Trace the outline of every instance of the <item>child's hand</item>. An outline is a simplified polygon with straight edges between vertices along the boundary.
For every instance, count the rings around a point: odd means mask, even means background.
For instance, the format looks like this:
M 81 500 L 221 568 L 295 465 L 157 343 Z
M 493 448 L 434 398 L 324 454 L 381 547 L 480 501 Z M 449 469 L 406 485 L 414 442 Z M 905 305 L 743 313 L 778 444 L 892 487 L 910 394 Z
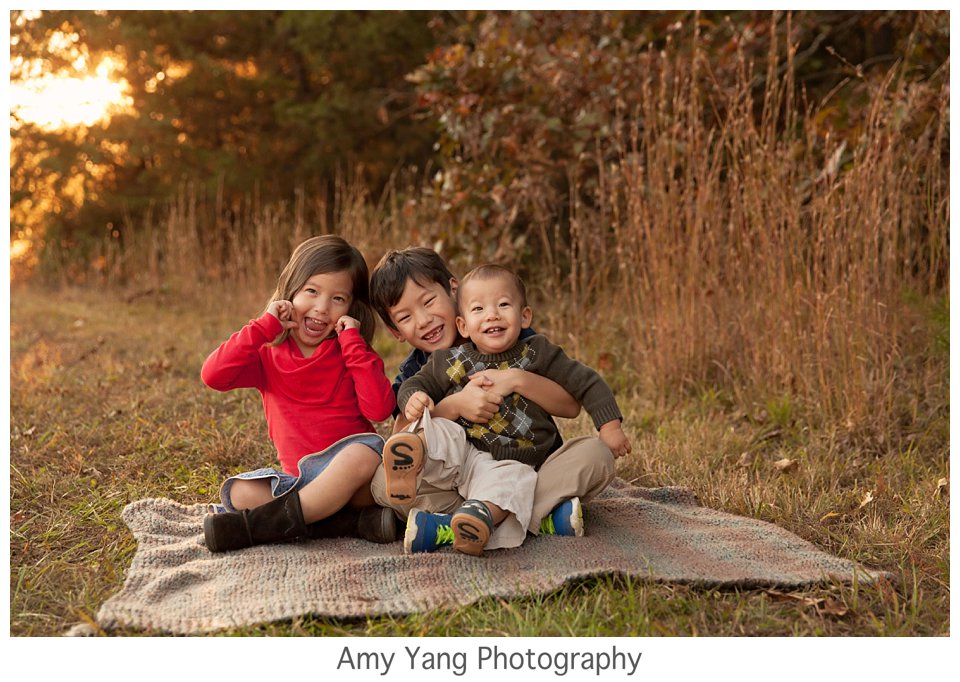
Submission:
M 360 322 L 354 318 L 343 314 L 338 320 L 335 326 L 335 329 L 338 335 L 346 329 L 360 329 Z
M 409 398 L 404 410 L 404 415 L 408 420 L 413 421 L 420 418 L 423 414 L 424 410 L 430 410 L 434 407 L 434 403 L 430 397 L 423 391 L 417 391 Z
M 293 305 L 290 301 L 284 300 L 275 300 L 270 303 L 266 311 L 271 314 L 279 320 L 285 330 L 295 328 L 299 325 L 292 319 L 293 309 Z
M 487 424 L 498 411 L 503 399 L 502 395 L 489 389 L 494 383 L 482 373 L 474 374 L 467 385 L 456 396 L 459 416 L 469 421 L 480 424 Z
M 621 421 L 615 420 L 606 423 L 601 426 L 599 430 L 599 437 L 611 450 L 615 458 L 619 458 L 631 452 L 631 445 L 622 429 Z
M 517 391 L 519 384 L 519 378 L 524 370 L 516 368 L 511 368 L 507 369 L 487 369 L 475 376 L 482 376 L 485 380 L 483 387 L 487 390 L 505 397 Z

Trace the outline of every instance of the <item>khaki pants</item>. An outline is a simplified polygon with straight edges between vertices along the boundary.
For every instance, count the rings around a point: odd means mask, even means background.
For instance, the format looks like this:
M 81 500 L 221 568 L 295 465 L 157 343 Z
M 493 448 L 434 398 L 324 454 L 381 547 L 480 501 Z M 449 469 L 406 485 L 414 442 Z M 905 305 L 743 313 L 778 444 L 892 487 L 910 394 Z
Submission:
M 573 497 L 579 497 L 582 503 L 587 502 L 608 486 L 615 476 L 615 465 L 612 453 L 600 439 L 595 437 L 579 437 L 566 442 L 546 460 L 537 473 L 537 479 L 533 495 L 533 506 L 527 527 L 530 533 L 539 534 L 540 521 L 562 502 Z M 424 475 L 420 482 L 413 507 L 435 513 L 452 513 L 462 505 L 464 499 L 456 489 L 448 487 L 441 481 L 432 481 Z M 400 520 L 405 520 L 407 507 L 399 507 L 389 504 L 386 497 L 384 472 L 382 466 L 377 471 L 371 483 L 371 492 L 381 506 L 394 507 Z M 465 434 L 461 426 L 446 420 L 434 419 L 433 423 L 446 422 Z
M 598 437 L 579 437 L 566 442 L 556 451 L 550 455 L 538 471 L 538 476 L 531 519 L 528 529 L 532 534 L 539 534 L 540 521 L 562 502 L 573 497 L 579 497 L 582 504 L 587 502 L 606 488 L 615 477 L 615 462 L 611 451 Z
M 421 419 L 412 423 L 407 430 L 414 431 L 421 427 L 427 447 L 424 467 L 418 478 L 418 496 L 412 505 L 402 507 L 391 503 L 385 493 L 385 481 L 382 465 L 371 483 L 371 491 L 375 500 L 382 506 L 393 508 L 404 519 L 408 509 L 414 508 L 437 513 L 452 513 L 467 499 L 474 499 L 495 504 L 508 513 L 507 518 L 496 527 L 486 545 L 486 549 L 517 547 L 523 543 L 529 523 L 538 476 L 532 467 L 513 460 L 495 460 L 489 453 L 481 451 L 467 441 L 464 429 L 457 423 L 442 418 L 432 418 L 426 412 Z

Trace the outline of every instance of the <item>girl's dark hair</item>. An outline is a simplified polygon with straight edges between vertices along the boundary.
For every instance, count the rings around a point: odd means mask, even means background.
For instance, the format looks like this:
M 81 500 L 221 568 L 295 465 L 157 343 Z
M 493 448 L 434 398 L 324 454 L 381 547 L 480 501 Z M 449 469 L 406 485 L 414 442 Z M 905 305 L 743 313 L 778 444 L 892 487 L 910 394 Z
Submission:
M 352 281 L 352 302 L 347 314 L 360 321 L 360 333 L 369 344 L 375 332 L 376 320 L 370 304 L 367 265 L 361 253 L 339 235 L 321 235 L 306 240 L 297 247 L 279 276 L 276 289 L 268 303 L 279 300 L 292 300 L 311 276 L 319 274 L 347 271 Z M 273 343 L 280 344 L 287 338 L 289 331 L 285 330 Z

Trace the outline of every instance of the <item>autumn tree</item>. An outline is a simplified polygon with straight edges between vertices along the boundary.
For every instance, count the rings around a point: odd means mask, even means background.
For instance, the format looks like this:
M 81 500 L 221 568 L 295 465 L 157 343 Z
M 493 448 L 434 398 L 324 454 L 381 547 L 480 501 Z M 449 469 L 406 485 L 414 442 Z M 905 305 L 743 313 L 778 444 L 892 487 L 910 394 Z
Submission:
M 433 13 L 349 11 L 45 11 L 36 16 L 12 15 L 12 80 L 28 79 L 37 73 L 77 74 L 108 57 L 120 65 L 118 75 L 128 83 L 132 106 L 89 128 L 51 131 L 13 119 L 15 147 L 11 171 L 12 209 L 25 222 L 38 191 L 62 199 L 67 183 L 86 187 L 82 200 L 43 215 L 48 238 L 62 240 L 65 246 L 100 237 L 104 229 L 120 231 L 136 226 L 136 216 L 187 181 L 220 190 L 227 211 L 236 197 L 256 194 L 266 200 L 288 198 L 296 186 L 311 192 L 322 191 L 338 172 L 353 172 L 376 192 L 398 165 L 422 162 L 432 154 L 432 127 L 407 115 L 413 105 L 412 86 L 403 77 L 423 61 L 436 40 L 428 25 Z M 14 219 L 11 230 L 22 232 L 27 225 Z
M 763 95 L 767 78 L 779 79 L 788 68 L 791 79 L 779 108 L 798 112 L 815 104 L 821 107 L 820 127 L 809 143 L 819 147 L 827 137 L 850 136 L 850 150 L 876 89 L 875 85 L 895 63 L 905 62 L 904 72 L 920 83 L 941 69 L 950 52 L 947 13 L 805 11 L 789 13 L 763 11 L 709 12 L 679 11 L 501 11 L 472 14 L 456 29 L 457 40 L 438 47 L 410 77 L 416 84 L 421 107 L 440 126 L 438 146 L 443 157 L 443 177 L 436 190 L 444 196 L 448 220 L 466 234 L 474 258 L 524 258 L 534 254 L 533 226 L 565 226 L 571 202 L 594 202 L 598 164 L 614 162 L 625 152 L 632 133 L 646 125 L 638 113 L 646 82 L 663 78 L 664 99 L 672 95 L 670 59 L 691 62 L 695 81 L 688 84 L 701 106 L 696 115 L 722 126 L 726 94 L 745 78 L 755 94 L 755 116 L 772 113 Z M 670 103 L 664 101 L 647 109 L 665 111 Z M 798 117 L 782 116 L 782 126 Z M 805 131 L 791 130 L 785 134 L 798 136 Z

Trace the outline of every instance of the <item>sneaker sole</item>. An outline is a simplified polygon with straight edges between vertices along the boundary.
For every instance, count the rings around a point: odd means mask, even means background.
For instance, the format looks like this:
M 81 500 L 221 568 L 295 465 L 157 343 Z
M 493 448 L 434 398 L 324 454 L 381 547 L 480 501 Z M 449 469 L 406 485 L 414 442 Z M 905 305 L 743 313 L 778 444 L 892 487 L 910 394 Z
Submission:
M 582 512 L 582 505 L 578 498 L 574 498 L 572 518 L 570 519 L 570 523 L 574 531 L 574 537 L 582 537 L 584 534 L 584 528 Z
M 414 552 L 412 548 L 413 544 L 416 539 L 418 532 L 418 528 L 416 522 L 416 510 L 411 510 L 411 513 L 407 516 L 406 527 L 403 539 L 403 550 L 404 554 L 413 554 Z
M 213 518 L 214 514 L 208 513 L 203 520 L 203 524 L 204 544 L 210 552 L 218 552 L 218 549 L 214 541 Z
M 490 530 L 483 521 L 469 514 L 462 513 L 453 515 L 451 522 L 454 538 L 453 549 L 472 556 L 480 556 L 490 536 Z
M 391 501 L 402 506 L 414 504 L 417 494 L 417 480 L 425 459 L 424 444 L 420 437 L 414 433 L 405 432 L 392 435 L 385 444 L 383 466 L 384 466 L 386 494 Z

